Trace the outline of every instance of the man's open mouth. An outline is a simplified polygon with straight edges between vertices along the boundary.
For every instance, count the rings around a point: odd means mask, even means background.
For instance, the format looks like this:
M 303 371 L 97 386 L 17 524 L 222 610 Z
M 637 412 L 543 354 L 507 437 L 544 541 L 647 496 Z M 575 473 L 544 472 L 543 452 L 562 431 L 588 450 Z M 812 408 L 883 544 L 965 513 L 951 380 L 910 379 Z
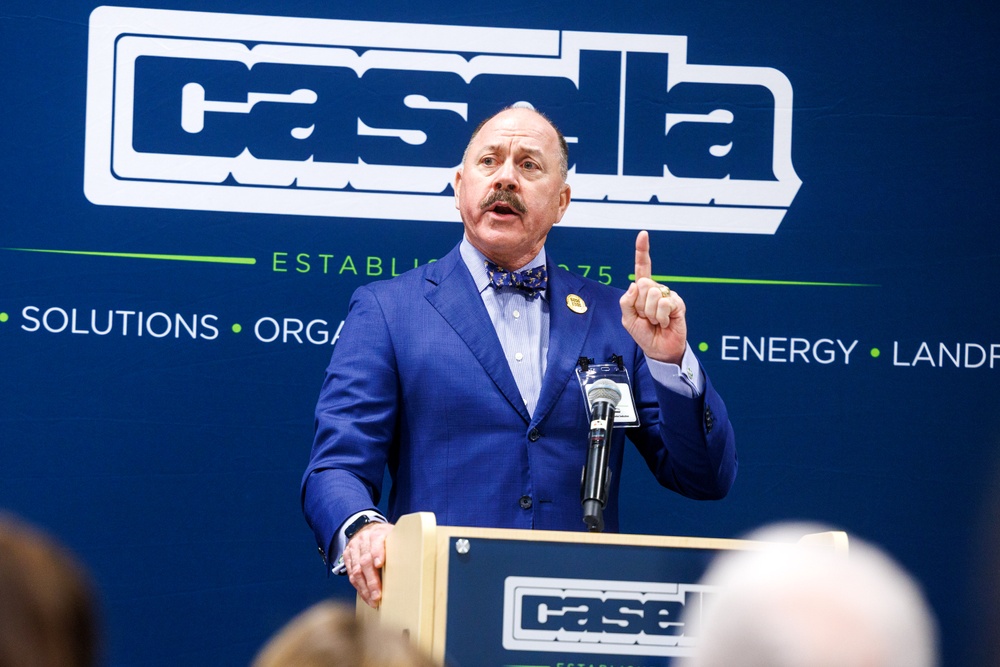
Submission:
M 528 210 L 518 195 L 507 190 L 493 190 L 484 200 L 481 204 L 481 208 L 501 215 L 524 214 Z

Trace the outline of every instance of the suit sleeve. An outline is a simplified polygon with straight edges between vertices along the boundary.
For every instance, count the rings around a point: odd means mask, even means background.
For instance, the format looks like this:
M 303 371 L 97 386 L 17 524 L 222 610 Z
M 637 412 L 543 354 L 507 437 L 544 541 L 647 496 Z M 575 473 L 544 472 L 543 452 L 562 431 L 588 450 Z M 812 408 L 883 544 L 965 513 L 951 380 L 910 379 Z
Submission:
M 727 495 L 735 479 L 738 465 L 734 434 L 725 405 L 702 368 L 705 384 L 703 395 L 692 398 L 680 394 L 654 381 L 650 375 L 643 355 L 639 353 L 633 382 L 642 425 L 631 437 L 660 484 L 690 498 L 702 500 L 720 499 Z
M 302 480 L 301 499 L 304 513 L 315 534 L 321 552 L 328 563 L 337 554 L 331 554 L 331 544 L 344 520 L 357 512 L 375 508 L 380 499 L 384 472 L 396 438 L 399 407 L 396 359 L 390 333 L 378 299 L 369 287 L 361 287 L 353 295 L 347 316 L 327 369 L 315 412 L 315 435 L 310 461 Z

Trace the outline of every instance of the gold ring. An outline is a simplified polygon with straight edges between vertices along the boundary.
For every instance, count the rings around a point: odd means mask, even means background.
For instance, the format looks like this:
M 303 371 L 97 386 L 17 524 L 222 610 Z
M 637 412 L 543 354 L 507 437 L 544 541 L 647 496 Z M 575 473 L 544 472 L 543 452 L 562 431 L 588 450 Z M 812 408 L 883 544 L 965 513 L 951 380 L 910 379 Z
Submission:
M 663 297 L 669 297 L 671 293 L 671 291 L 669 287 L 661 285 L 659 289 Z

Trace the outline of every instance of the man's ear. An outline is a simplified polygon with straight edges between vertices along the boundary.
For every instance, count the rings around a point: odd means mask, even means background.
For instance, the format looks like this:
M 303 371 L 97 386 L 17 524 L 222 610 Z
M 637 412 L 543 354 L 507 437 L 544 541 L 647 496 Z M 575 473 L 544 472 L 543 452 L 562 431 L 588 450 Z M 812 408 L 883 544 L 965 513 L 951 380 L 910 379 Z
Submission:
M 462 169 L 461 167 L 456 171 L 453 189 L 454 193 L 455 208 L 460 210 L 460 185 L 462 174 Z
M 564 183 L 559 195 L 559 203 L 557 213 L 556 222 L 553 224 L 558 224 L 561 220 L 571 201 L 571 189 L 569 184 Z

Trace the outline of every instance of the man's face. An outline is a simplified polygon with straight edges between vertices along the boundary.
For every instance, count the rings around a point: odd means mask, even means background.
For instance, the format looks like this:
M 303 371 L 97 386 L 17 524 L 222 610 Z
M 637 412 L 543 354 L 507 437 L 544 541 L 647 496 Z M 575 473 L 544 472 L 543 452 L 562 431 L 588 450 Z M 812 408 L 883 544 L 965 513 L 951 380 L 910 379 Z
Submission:
M 502 267 L 513 270 L 521 268 L 539 252 L 551 227 L 561 219 L 570 201 L 570 190 L 561 173 L 561 152 L 556 131 L 545 119 L 530 109 L 511 109 L 499 114 L 484 125 L 468 147 L 462 167 L 456 176 L 455 187 L 456 208 L 460 211 L 466 233 L 473 246 Z

